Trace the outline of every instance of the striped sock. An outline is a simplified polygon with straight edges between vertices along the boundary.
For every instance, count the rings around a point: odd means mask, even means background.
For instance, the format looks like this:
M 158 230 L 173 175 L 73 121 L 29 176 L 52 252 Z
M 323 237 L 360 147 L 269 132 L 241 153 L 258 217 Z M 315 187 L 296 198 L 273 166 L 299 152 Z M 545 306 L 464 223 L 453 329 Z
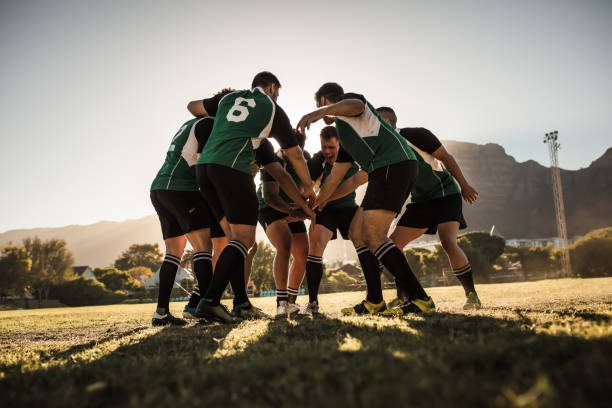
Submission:
M 288 301 L 291 303 L 295 303 L 298 295 L 298 289 L 292 288 L 293 287 L 288 287 L 287 291 L 288 295 Z
M 466 296 L 471 292 L 477 293 L 474 286 L 473 276 L 471 266 L 469 262 L 468 264 L 460 268 L 453 270 L 453 273 L 463 286 Z
M 244 262 L 247 252 L 246 246 L 237 240 L 231 240 L 221 253 L 216 265 L 215 272 L 207 290 L 202 299 L 213 305 L 219 304 L 222 295 L 231 279 L 235 297 L 234 302 L 238 299 L 243 303 L 243 297 L 248 302 L 244 280 Z
M 157 314 L 165 315 L 169 310 L 169 302 L 177 271 L 180 266 L 180 258 L 170 254 L 166 254 L 159 271 L 159 287 L 157 309 Z
M 366 282 L 367 291 L 366 300 L 372 303 L 376 304 L 380 303 L 383 299 L 381 281 L 381 269 L 379 260 L 372 253 L 367 246 L 360 246 L 355 248 L 357 252 L 359 260 Z
M 427 299 L 428 297 L 421 285 L 412 271 L 405 257 L 401 251 L 392 241 L 388 241 L 380 246 L 375 252 L 376 256 L 382 263 L 394 276 L 401 287 L 406 289 L 407 294 L 410 299 Z
M 212 278 L 212 254 L 209 252 L 196 252 L 193 257 L 193 267 L 194 275 L 196 276 L 197 284 L 187 306 L 190 307 L 196 307 L 201 297 L 201 293 L 205 293 L 209 285 Z
M 276 289 L 277 295 L 277 305 L 282 301 L 288 301 L 288 294 L 287 289 Z
M 306 268 L 306 273 L 307 285 L 309 297 L 309 302 L 318 301 L 318 293 L 320 284 L 323 274 L 323 269 L 322 258 L 317 256 L 312 255 L 308 255 L 307 259 Z

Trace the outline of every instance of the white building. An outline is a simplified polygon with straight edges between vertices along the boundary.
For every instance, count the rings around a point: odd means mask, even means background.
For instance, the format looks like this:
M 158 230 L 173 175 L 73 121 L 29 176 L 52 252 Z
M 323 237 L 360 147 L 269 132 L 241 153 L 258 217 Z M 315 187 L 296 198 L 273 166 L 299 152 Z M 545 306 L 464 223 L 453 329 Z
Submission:
M 190 272 L 183 268 L 179 267 L 175 279 L 174 288 L 179 288 L 178 283 L 185 279 L 190 279 L 190 280 L 194 279 Z M 152 276 L 144 282 L 144 287 L 147 289 L 152 289 L 159 286 L 159 268 L 153 276 Z

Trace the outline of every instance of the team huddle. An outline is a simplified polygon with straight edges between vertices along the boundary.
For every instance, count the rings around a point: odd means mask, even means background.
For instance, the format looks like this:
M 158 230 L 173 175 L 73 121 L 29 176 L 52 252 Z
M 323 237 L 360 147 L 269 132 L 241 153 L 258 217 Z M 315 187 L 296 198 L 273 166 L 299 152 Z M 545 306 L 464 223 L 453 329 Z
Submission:
M 338 231 L 355 246 L 367 288 L 365 299 L 360 304 L 342 309 L 344 315 L 379 314 L 385 316 L 435 312 L 435 305 L 412 271 L 402 251 L 407 244 L 423 234 L 438 234 L 453 271 L 465 290 L 464 310 L 480 308 L 469 261 L 457 244 L 458 230 L 467 227 L 462 214 L 462 198 L 472 204 L 479 194 L 469 185 L 456 162 L 432 133 L 424 128 L 396 128 L 397 116 L 390 107 L 374 108 L 363 95 L 345 92 L 338 83 L 324 83 L 315 94 L 316 110 L 303 116 L 294 130 L 284 110 L 276 103 L 281 85 L 273 73 L 261 72 L 255 76 L 250 90 L 224 89 L 210 98 L 189 102 L 188 110 L 195 117 L 183 124 L 172 140 L 164 162 L 151 187 L 151 199 L 160 221 L 167 252 L 159 272 L 159 291 L 157 308 L 153 315 L 152 325 L 185 325 L 186 320 L 175 317 L 169 311 L 170 296 L 187 241 L 193 246 L 193 271 L 197 284 L 183 312 L 183 318 L 231 323 L 268 316 L 250 303 L 246 288 L 256 247 L 255 240 L 256 226 L 259 221 L 276 252 L 273 268 L 277 294 L 277 317 L 285 317 L 294 313 L 319 314 L 318 292 L 323 275 L 323 254 L 329 241 L 337 238 Z M 311 156 L 304 149 L 306 130 L 322 118 L 327 125 L 320 132 L 321 151 Z M 397 297 L 388 304 L 383 299 L 381 277 L 383 266 L 395 277 Z M 309 300 L 302 308 L 296 304 L 297 293 L 305 274 Z M 228 285 L 233 289 L 233 307 L 230 312 L 220 301 Z M 363 201 L 357 205 L 355 189 L 367 182 Z M 276 153 L 268 138 L 274 138 L 281 146 Z M 394 229 L 389 235 L 392 221 L 403 212 Z M 260 171 L 260 188 L 255 187 L 254 176 Z M 304 219 L 311 219 L 308 232 Z

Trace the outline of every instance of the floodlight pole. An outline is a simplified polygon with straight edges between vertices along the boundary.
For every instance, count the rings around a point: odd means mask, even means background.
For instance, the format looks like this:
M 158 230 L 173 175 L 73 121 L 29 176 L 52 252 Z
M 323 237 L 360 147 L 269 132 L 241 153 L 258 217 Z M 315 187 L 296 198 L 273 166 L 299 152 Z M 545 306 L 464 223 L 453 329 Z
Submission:
M 558 140 L 558 131 L 554 131 L 545 134 L 544 143 L 548 144 L 551 167 L 552 176 L 553 192 L 558 235 L 561 240 L 561 253 L 562 273 L 564 277 L 571 277 L 571 266 L 569 252 L 566 223 L 563 195 L 560 171 L 558 164 L 558 151 L 560 147 Z

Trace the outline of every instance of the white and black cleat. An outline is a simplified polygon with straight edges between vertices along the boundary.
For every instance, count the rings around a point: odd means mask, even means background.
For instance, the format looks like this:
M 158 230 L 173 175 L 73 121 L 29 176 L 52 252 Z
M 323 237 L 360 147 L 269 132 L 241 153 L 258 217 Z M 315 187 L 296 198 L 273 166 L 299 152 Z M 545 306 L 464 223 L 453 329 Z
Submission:
M 183 326 L 187 324 L 187 321 L 183 319 L 175 317 L 171 314 L 169 312 L 163 315 L 159 314 L 155 311 L 153 315 L 152 322 L 152 326 L 169 326 L 167 325 L 176 326 Z

